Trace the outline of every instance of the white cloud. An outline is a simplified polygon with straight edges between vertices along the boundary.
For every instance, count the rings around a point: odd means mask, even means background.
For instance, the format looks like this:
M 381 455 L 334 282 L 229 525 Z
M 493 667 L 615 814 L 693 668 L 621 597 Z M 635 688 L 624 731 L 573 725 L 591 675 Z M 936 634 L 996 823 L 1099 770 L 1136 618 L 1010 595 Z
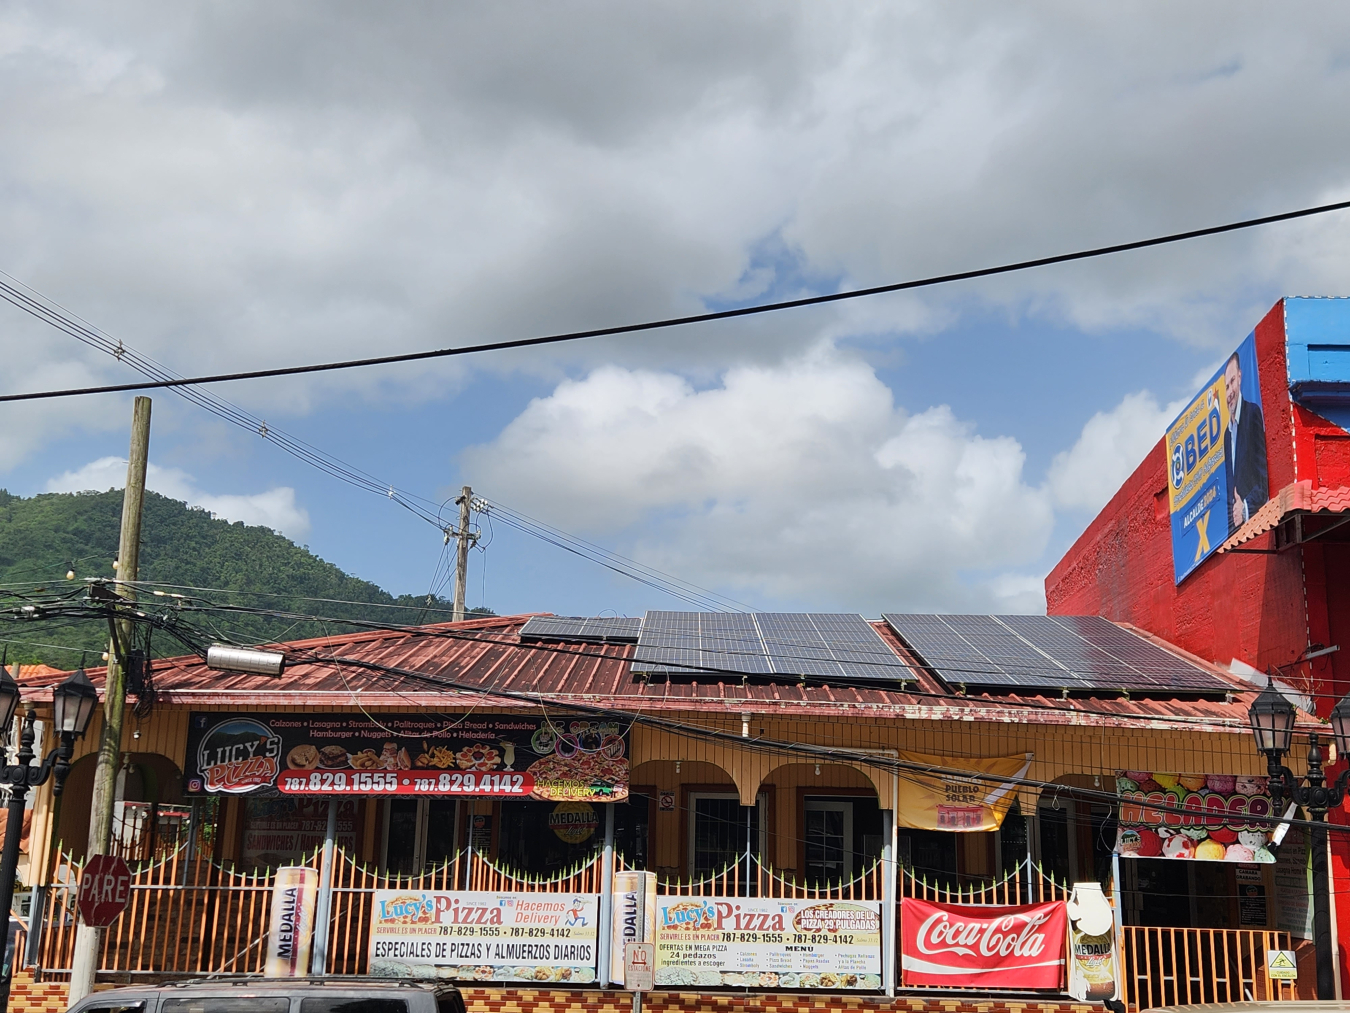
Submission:
M 533 402 L 491 442 L 466 452 L 464 470 L 497 499 L 572 530 L 626 537 L 625 552 L 650 565 L 704 584 L 791 602 L 877 612 L 884 608 L 1033 609 L 1044 605 L 1025 578 L 1005 573 L 1037 558 L 1053 524 L 1049 496 L 1023 480 L 1023 450 L 1013 438 L 984 438 L 943 405 L 912 415 L 893 405 L 891 393 L 867 364 L 825 345 L 782 365 L 733 367 L 716 384 L 700 390 L 674 373 L 606 366 Z
M 1164 434 L 1168 426 L 1186 404 L 1185 398 L 1160 407 L 1150 391 L 1127 394 L 1112 410 L 1097 413 L 1086 423 L 1073 446 L 1055 456 L 1049 469 L 1048 485 L 1056 504 L 1061 507 L 1095 512 L 1104 506 Z
M 199 491 L 191 475 L 178 468 L 163 468 L 152 463 L 147 466 L 146 487 L 169 498 L 185 502 L 190 506 L 200 507 L 223 519 L 268 527 L 298 542 L 304 540 L 311 528 L 308 512 L 297 504 L 294 488 L 276 487 L 254 495 L 212 494 Z M 115 457 L 104 457 L 49 480 L 46 484 L 45 492 L 101 491 L 124 488 L 128 461 Z

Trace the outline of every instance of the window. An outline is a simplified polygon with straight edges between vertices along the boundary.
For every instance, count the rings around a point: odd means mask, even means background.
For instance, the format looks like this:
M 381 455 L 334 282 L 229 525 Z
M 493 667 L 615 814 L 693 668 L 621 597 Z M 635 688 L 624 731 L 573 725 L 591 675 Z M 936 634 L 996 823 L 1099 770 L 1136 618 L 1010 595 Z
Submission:
M 813 886 L 848 881 L 867 870 L 880 857 L 883 844 L 881 812 L 874 797 L 822 796 L 818 797 L 806 796 L 802 816 L 802 835 L 804 843 L 804 872 L 807 883 Z
M 404 999 L 377 997 L 364 997 L 318 996 L 301 999 L 300 1013 L 408 1013 L 408 1002 Z
M 766 809 L 767 796 L 761 792 L 754 807 L 742 807 L 736 793 L 689 793 L 689 869 L 693 876 L 700 877 L 716 873 L 740 860 L 746 854 L 747 846 L 762 855 L 766 847 L 766 825 L 761 813 Z
M 138 1001 L 124 1005 L 99 1005 L 82 1007 L 78 1013 L 136 1013 L 145 1009 L 145 1001 Z
M 809 885 L 850 881 L 853 875 L 853 804 L 849 801 L 808 799 L 805 804 L 805 826 L 806 878 Z
M 456 851 L 457 799 L 418 799 L 398 798 L 388 801 L 385 846 L 385 867 L 387 871 L 404 874 L 419 874 L 424 868 L 441 864 L 450 858 Z
M 283 997 L 235 996 L 199 996 L 165 999 L 161 1005 L 161 1013 L 289 1013 L 290 999 Z

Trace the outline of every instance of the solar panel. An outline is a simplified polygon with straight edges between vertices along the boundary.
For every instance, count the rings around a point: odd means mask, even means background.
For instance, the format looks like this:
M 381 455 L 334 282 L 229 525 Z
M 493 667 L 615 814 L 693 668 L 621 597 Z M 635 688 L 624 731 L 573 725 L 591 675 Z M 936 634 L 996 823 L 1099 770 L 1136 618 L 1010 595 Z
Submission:
M 991 687 L 1110 692 L 1115 691 L 1221 693 L 1231 688 L 1222 679 L 1099 616 L 942 616 L 887 613 L 882 617 L 932 670 L 948 683 Z
M 522 640 L 548 641 L 637 642 L 643 620 L 637 618 L 593 617 L 532 617 L 521 629 L 520 636 Z
M 672 677 L 708 675 L 717 678 L 737 676 L 773 679 L 777 677 L 903 681 L 914 677 L 912 672 L 867 622 L 858 614 L 652 612 L 646 613 L 632 664 L 634 673 Z
M 903 681 L 914 677 L 911 671 L 884 642 L 874 628 L 858 614 L 792 613 L 754 613 L 774 674 L 849 679 Z

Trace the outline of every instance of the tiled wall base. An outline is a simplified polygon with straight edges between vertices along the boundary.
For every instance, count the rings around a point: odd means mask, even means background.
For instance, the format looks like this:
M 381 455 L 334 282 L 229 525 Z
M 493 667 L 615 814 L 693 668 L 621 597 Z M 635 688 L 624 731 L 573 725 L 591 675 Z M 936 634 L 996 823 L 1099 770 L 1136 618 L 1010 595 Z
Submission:
M 1068 1002 L 1048 1002 L 909 997 L 888 1000 L 883 997 L 773 993 L 693 993 L 655 992 L 644 995 L 643 1013 L 1101 1013 L 1101 1006 Z M 631 1013 L 631 992 L 465 988 L 463 992 L 469 1013 Z M 26 1013 L 63 1013 L 67 986 L 64 982 L 34 983 L 29 972 L 18 973 L 11 988 L 10 1011 Z

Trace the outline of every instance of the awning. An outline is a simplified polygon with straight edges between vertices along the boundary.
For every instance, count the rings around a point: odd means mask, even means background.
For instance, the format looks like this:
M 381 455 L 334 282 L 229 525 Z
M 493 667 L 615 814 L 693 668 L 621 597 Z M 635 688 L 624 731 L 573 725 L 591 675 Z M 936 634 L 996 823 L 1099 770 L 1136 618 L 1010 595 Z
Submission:
M 1220 553 L 1231 551 L 1273 553 L 1320 537 L 1350 520 L 1350 487 L 1314 488 L 1310 479 L 1287 485 L 1273 496 L 1216 550 Z M 1276 531 L 1275 545 L 1268 549 L 1238 549 L 1244 544 L 1271 531 Z M 1312 515 L 1319 515 L 1316 524 L 1304 525 L 1303 519 Z

